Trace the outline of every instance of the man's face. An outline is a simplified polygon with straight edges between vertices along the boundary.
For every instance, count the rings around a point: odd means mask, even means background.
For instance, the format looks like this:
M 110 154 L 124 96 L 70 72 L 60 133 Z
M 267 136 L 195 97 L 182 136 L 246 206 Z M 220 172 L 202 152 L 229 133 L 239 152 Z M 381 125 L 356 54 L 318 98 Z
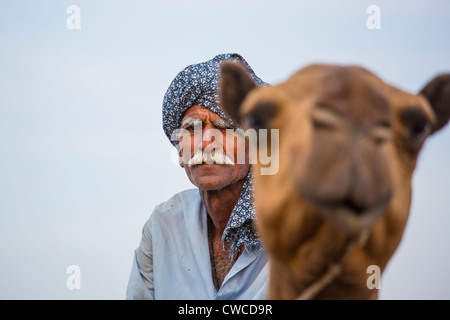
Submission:
M 198 105 L 193 105 L 186 112 L 183 118 L 181 127 L 182 133 L 179 139 L 180 145 L 180 164 L 185 170 L 191 182 L 200 189 L 207 190 L 220 190 L 244 178 L 247 174 L 250 167 L 248 159 L 248 150 L 245 144 L 245 137 L 238 135 L 230 135 L 230 132 L 234 132 L 234 128 L 219 116 L 213 112 L 206 108 Z

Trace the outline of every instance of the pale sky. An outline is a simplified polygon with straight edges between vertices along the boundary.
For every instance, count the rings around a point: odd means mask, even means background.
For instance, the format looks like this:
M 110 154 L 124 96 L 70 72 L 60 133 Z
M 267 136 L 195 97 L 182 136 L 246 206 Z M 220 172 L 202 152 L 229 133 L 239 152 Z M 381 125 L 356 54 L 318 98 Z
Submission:
M 224 1 L 200 0 L 184 1 L 40 0 L 9 0 L 0 4 L 0 299 L 124 299 L 134 252 L 138 245 L 142 228 L 155 206 L 180 191 L 193 187 L 180 167 L 171 160 L 172 148 L 162 129 L 161 105 L 164 94 L 175 75 L 188 65 L 208 60 L 220 53 L 236 52 L 244 57 L 261 79 L 272 84 L 282 81 L 298 69 L 314 62 L 362 65 L 390 83 L 410 92 L 417 92 L 436 74 L 450 71 L 450 2 L 445 0 L 415 1 L 362 0 L 342 1 Z M 450 299 L 450 207 L 449 203 L 450 177 L 450 126 L 428 140 L 420 156 L 414 177 L 411 215 L 402 242 L 382 278 L 381 299 Z M 378 5 L 381 11 L 381 30 L 369 30 L 366 25 L 368 5 Z M 77 264 L 81 271 L 81 289 L 68 290 L 66 268 Z M 81 13 L 81 29 L 68 29 L 66 8 L 77 4 Z

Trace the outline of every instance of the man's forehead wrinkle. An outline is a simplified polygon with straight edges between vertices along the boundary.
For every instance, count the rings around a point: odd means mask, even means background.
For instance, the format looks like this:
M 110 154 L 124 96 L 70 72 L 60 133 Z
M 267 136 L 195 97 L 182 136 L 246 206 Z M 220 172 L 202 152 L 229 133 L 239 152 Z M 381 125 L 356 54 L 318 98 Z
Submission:
M 201 121 L 203 120 L 198 117 L 188 117 L 184 119 L 183 122 L 192 122 L 197 121 Z

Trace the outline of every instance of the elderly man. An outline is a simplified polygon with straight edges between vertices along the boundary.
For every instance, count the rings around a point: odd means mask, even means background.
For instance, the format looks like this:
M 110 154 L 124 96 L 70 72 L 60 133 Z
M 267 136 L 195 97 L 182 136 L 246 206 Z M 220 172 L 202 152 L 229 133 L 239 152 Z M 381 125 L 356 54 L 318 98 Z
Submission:
M 246 149 L 245 161 L 238 161 L 238 145 L 246 145 L 244 136 L 235 135 L 231 138 L 224 133 L 230 129 L 236 129 L 237 125 L 222 110 L 218 97 L 220 66 L 224 61 L 237 61 L 245 67 L 258 86 L 267 85 L 256 76 L 245 60 L 239 54 L 221 54 L 208 61 L 186 67 L 176 76 L 165 95 L 163 103 L 163 128 L 170 141 L 179 150 L 180 162 L 190 180 L 197 188 L 178 193 L 167 201 L 157 206 L 144 226 L 140 246 L 136 249 L 127 290 L 127 299 L 264 299 L 266 295 L 268 268 L 266 256 L 255 232 L 253 195 L 251 170 L 248 160 L 248 145 Z M 210 135 L 214 130 L 224 135 Z

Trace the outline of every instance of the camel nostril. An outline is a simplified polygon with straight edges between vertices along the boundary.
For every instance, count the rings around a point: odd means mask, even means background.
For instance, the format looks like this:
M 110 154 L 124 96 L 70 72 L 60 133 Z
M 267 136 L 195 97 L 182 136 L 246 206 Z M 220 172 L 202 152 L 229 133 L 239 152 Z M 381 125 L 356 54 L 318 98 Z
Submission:
M 357 203 L 352 199 L 350 198 L 346 198 L 342 203 L 343 206 L 349 209 L 356 214 L 359 215 L 365 212 L 367 208 Z

